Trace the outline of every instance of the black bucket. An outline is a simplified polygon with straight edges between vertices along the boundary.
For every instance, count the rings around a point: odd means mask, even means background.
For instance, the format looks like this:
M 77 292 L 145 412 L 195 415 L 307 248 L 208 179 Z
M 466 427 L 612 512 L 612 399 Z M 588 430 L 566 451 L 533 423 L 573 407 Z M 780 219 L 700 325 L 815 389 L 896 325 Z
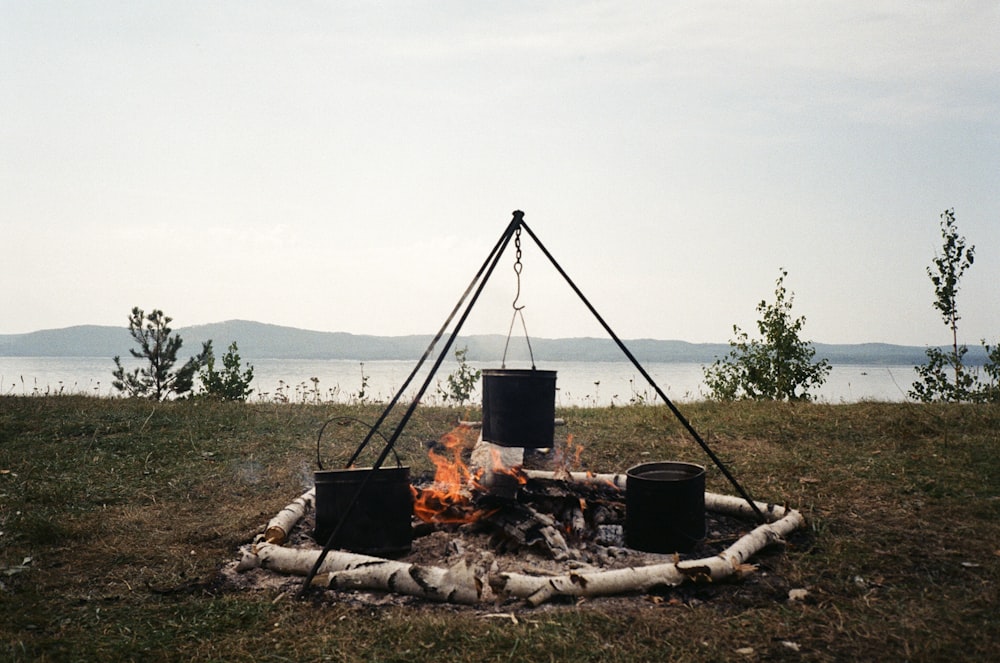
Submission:
M 627 470 L 626 496 L 625 540 L 628 548 L 657 553 L 690 552 L 705 538 L 705 468 L 691 463 L 666 461 L 640 464 Z
M 314 473 L 316 492 L 315 500 L 316 522 L 314 534 L 317 542 L 324 546 L 367 476 L 371 475 L 334 543 L 335 547 L 358 553 L 386 557 L 400 556 L 409 552 L 412 541 L 413 498 L 409 477 L 409 466 L 377 469 L 364 468 L 318 471 Z
M 483 413 L 482 440 L 504 447 L 547 448 L 552 447 L 554 432 L 556 372 L 532 369 L 484 369 L 482 373 Z

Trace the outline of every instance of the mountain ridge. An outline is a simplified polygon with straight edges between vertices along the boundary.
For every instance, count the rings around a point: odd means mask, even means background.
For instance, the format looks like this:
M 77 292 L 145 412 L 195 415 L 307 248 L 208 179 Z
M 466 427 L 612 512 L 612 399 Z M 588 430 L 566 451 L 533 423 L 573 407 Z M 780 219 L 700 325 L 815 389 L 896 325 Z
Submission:
M 415 360 L 422 356 L 433 338 L 432 334 L 393 336 L 362 335 L 345 332 L 324 332 L 246 320 L 230 320 L 178 328 L 173 331 L 185 341 L 181 354 L 197 352 L 203 342 L 211 340 L 218 356 L 235 340 L 243 360 L 274 359 Z M 126 356 L 135 345 L 126 327 L 78 325 L 69 327 L 16 334 L 0 334 L 0 356 L 67 357 Z M 520 361 L 531 358 L 555 361 L 627 361 L 626 357 L 611 338 L 579 337 L 575 338 L 532 338 L 530 351 L 523 339 L 512 340 L 507 352 L 508 359 Z M 832 364 L 925 364 L 925 347 L 870 342 L 857 344 L 835 344 L 813 343 L 817 359 L 827 358 Z M 694 343 L 686 341 L 640 338 L 622 340 L 626 347 L 639 361 L 709 363 L 729 353 L 729 343 Z M 503 355 L 506 337 L 499 334 L 459 336 L 455 348 L 466 348 L 469 361 L 493 360 Z M 982 364 L 986 357 L 982 346 L 970 346 L 966 358 L 970 365 Z

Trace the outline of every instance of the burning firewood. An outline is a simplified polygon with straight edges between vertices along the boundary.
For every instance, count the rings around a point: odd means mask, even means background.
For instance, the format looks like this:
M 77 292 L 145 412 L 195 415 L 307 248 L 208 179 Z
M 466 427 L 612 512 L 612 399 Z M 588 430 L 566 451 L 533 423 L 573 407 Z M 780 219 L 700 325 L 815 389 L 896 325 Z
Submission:
M 487 469 L 498 468 L 510 468 L 523 466 L 524 457 L 524 449 L 517 447 L 505 447 L 482 440 L 481 435 L 472 450 L 469 463 L 471 467 Z
M 579 557 L 578 552 L 570 547 L 558 528 L 557 523 L 553 518 L 536 510 L 525 504 L 510 502 L 503 508 L 493 510 L 479 524 L 482 528 L 489 524 L 500 530 L 514 549 L 521 547 L 532 547 L 544 552 L 552 559 L 559 561 Z
M 583 536 L 587 530 L 587 525 L 584 513 L 585 504 L 583 499 L 576 501 L 570 500 L 561 515 L 563 520 L 568 523 L 568 527 L 571 534 L 578 538 Z

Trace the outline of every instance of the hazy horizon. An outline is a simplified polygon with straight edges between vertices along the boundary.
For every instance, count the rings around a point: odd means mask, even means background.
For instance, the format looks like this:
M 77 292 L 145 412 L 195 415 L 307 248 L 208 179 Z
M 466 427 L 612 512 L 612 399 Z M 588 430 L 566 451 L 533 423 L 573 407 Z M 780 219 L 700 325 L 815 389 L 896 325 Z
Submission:
M 317 329 L 298 326 L 294 324 L 281 324 L 264 321 L 239 318 L 210 321 L 195 324 L 180 324 L 174 319 L 170 324 L 171 328 L 178 332 L 189 328 L 231 323 L 249 323 L 266 325 L 317 333 L 344 333 L 357 336 L 397 337 L 414 336 L 432 336 L 437 333 L 444 320 L 440 321 L 435 329 L 402 334 L 358 333 L 342 329 Z M 941 347 L 950 346 L 950 338 L 943 338 L 929 343 L 895 343 L 891 341 L 869 340 L 846 342 L 813 339 L 804 333 L 801 338 L 808 342 L 826 345 L 866 345 L 870 344 L 903 346 L 908 347 Z M 120 324 L 77 323 L 58 327 L 51 327 L 14 332 L 0 331 L 0 336 L 17 336 L 42 332 L 50 332 L 81 327 L 94 327 L 128 329 L 127 320 Z M 623 340 L 648 340 L 670 342 L 674 341 L 702 345 L 727 345 L 736 338 L 734 334 L 724 339 L 706 340 L 641 336 L 632 337 L 620 335 L 615 329 L 616 334 Z M 597 338 L 612 340 L 602 329 L 597 329 L 593 334 L 569 336 L 543 336 L 532 334 L 530 338 L 548 340 Z M 495 335 L 506 336 L 507 330 L 498 331 L 468 332 L 463 329 L 460 336 L 474 336 Z M 744 330 L 753 338 L 760 338 L 755 321 Z M 523 330 L 518 327 L 512 339 L 519 340 L 523 338 Z M 981 345 L 979 341 L 970 342 L 960 340 L 960 344 L 971 346 Z M 986 342 L 992 346 L 997 341 L 986 338 Z

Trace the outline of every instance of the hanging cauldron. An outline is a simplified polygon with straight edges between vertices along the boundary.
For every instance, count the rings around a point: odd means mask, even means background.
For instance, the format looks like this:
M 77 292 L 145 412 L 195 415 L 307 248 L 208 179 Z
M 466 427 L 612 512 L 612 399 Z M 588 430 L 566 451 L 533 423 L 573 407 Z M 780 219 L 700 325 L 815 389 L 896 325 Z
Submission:
M 384 557 L 394 557 L 409 553 L 412 541 L 413 498 L 409 477 L 409 467 L 402 466 L 379 469 L 357 468 L 314 472 L 316 492 L 315 501 L 316 515 L 315 540 L 324 545 L 343 517 L 366 477 L 367 481 L 354 506 L 350 511 L 334 542 L 334 546 L 354 552 Z
M 640 464 L 626 470 L 626 513 L 624 530 L 626 545 L 631 548 L 648 552 L 663 553 L 690 552 L 705 538 L 705 468 L 691 463 L 666 461 Z
M 556 371 L 529 369 L 484 369 L 482 373 L 483 387 L 483 440 L 500 446 L 534 448 L 548 448 L 552 446 L 554 431 Z

